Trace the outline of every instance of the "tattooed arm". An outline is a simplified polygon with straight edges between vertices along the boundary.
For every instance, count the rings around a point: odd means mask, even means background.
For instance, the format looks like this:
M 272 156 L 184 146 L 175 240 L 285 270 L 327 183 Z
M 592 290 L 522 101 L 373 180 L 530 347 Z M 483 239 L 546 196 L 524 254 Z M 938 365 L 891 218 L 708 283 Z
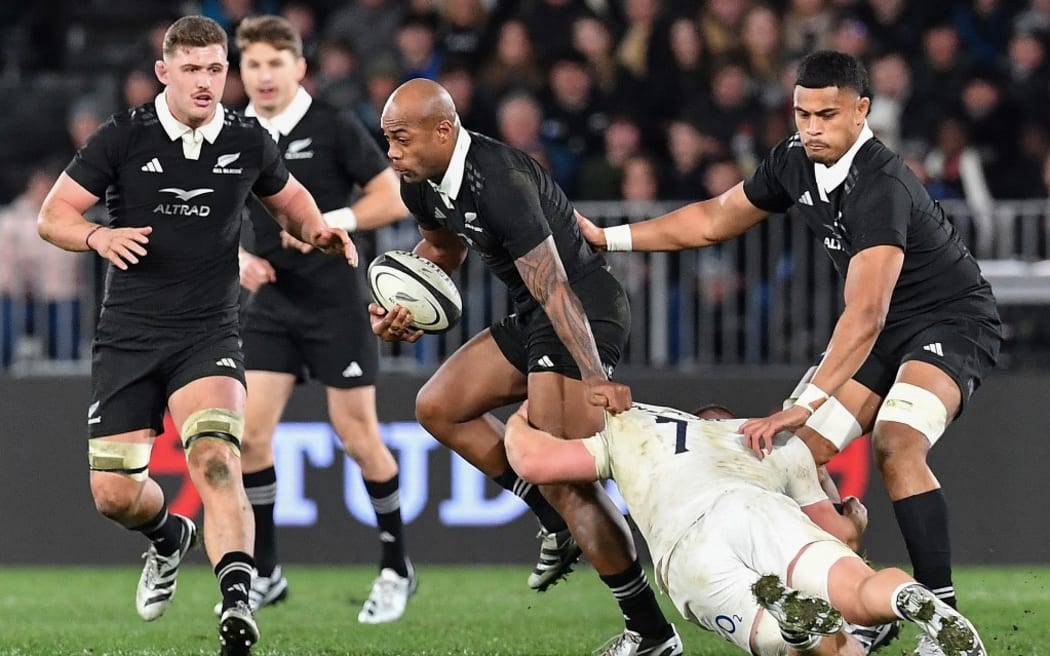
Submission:
M 601 363 L 596 344 L 584 309 L 579 299 L 571 287 L 552 236 L 548 236 L 544 241 L 515 261 L 516 268 L 533 297 L 540 303 L 549 318 L 556 333 L 574 359 L 580 370 L 583 380 L 591 390 L 591 402 L 617 412 L 627 409 L 630 405 L 630 393 L 626 387 L 609 382 Z

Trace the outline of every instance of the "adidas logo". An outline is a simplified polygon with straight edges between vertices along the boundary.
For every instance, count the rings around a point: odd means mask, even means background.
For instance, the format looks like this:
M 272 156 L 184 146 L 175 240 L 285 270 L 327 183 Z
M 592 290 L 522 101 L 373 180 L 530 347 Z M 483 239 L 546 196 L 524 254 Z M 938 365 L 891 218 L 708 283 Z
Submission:
M 813 206 L 812 198 L 810 193 L 807 189 L 798 199 L 798 203 L 810 206 Z
M 554 364 L 552 360 L 549 355 L 544 355 L 537 361 L 537 365 L 542 367 L 549 368 L 553 368 Z
M 164 171 L 158 159 L 154 157 L 144 165 L 140 169 L 141 171 L 153 173 L 163 173 Z
M 447 218 L 445 214 L 439 209 L 441 208 L 435 208 L 434 213 L 434 218 L 439 219 L 443 219 Z
M 943 357 L 942 344 L 939 342 L 924 345 L 923 350 L 933 353 L 939 356 Z
M 233 369 L 237 368 L 236 362 L 231 358 L 222 358 L 216 361 L 216 366 L 225 367 Z
M 359 364 L 355 361 L 352 361 L 342 372 L 342 376 L 345 378 L 355 377 L 359 377 L 363 375 L 363 371 Z
M 97 424 L 101 422 L 101 416 L 94 416 L 100 405 L 100 401 L 96 401 L 90 405 L 88 411 L 88 425 Z

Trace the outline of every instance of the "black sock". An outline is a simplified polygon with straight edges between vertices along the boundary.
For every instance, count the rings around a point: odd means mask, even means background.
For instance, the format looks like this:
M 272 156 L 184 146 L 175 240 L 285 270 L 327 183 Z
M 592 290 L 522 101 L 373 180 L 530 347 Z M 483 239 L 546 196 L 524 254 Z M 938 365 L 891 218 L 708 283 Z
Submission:
M 156 516 L 144 524 L 128 529 L 142 533 L 153 543 L 158 555 L 167 557 L 177 552 L 183 539 L 184 523 L 168 512 L 166 502 Z
M 391 568 L 403 577 L 407 577 L 408 573 L 404 545 L 402 516 L 401 518 L 399 495 L 399 480 L 397 475 L 385 482 L 363 481 L 376 515 L 376 522 L 382 549 L 381 554 L 380 569 Z
M 224 611 L 240 602 L 248 603 L 252 576 L 255 569 L 253 557 L 248 554 L 237 550 L 225 554 L 215 566 L 214 570 L 222 596 L 222 607 Z
M 565 521 L 543 496 L 538 487 L 521 479 L 513 469 L 509 466 L 504 472 L 493 479 L 499 486 L 511 492 L 523 500 L 537 517 L 544 528 L 551 532 L 558 532 L 568 528 Z
M 941 489 L 929 491 L 893 502 L 895 514 L 911 560 L 914 578 L 950 606 L 957 607 L 951 574 L 951 555 L 947 507 Z
M 664 616 L 656 600 L 655 595 L 639 562 L 635 560 L 624 572 L 610 576 L 600 575 L 601 580 L 610 588 L 620 607 L 625 620 L 626 628 L 639 633 L 643 638 L 664 639 L 671 637 L 673 629 Z
M 259 576 L 270 576 L 277 564 L 274 512 L 277 486 L 275 468 L 271 466 L 257 472 L 243 474 L 242 479 L 247 497 L 252 507 L 255 523 L 255 537 L 254 546 L 255 562 Z

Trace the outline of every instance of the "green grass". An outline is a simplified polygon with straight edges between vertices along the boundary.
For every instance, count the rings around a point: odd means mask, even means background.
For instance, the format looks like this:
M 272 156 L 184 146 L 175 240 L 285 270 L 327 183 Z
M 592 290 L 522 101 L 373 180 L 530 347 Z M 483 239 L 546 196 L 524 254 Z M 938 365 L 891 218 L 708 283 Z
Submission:
M 420 565 L 420 588 L 402 622 L 378 626 L 360 626 L 355 619 L 374 573 L 370 568 L 292 566 L 287 569 L 292 591 L 288 602 L 260 612 L 262 639 L 253 653 L 259 656 L 296 655 L 391 656 L 395 655 L 532 656 L 587 655 L 622 628 L 618 612 L 594 572 L 586 567 L 545 594 L 531 593 L 525 586 L 527 567 L 444 567 Z M 165 616 L 152 624 L 139 621 L 134 610 L 134 590 L 138 577 L 138 568 L 0 568 L 0 655 L 167 656 L 217 653 L 216 620 L 210 613 L 218 594 L 210 570 L 196 565 L 181 572 L 176 602 Z M 955 582 L 966 612 L 981 631 L 990 653 L 997 656 L 1042 656 L 1050 653 L 1050 567 L 968 568 L 958 570 Z M 664 596 L 660 598 L 665 609 L 678 625 L 689 655 L 720 656 L 742 654 L 719 639 L 681 620 Z M 903 638 L 881 652 L 880 656 L 910 655 L 915 643 L 915 629 L 906 626 Z

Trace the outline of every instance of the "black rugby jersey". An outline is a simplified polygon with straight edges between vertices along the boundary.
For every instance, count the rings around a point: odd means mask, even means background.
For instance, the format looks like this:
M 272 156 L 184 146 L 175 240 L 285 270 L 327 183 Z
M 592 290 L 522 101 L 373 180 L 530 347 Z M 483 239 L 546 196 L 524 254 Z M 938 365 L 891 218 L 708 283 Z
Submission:
M 594 251 L 584 239 L 575 219 L 573 207 L 567 197 L 545 170 L 525 153 L 480 134 L 461 128 L 451 163 L 441 185 L 443 189 L 456 191 L 449 205 L 430 181 L 413 184 L 402 182 L 402 198 L 423 229 L 445 228 L 456 234 L 477 253 L 493 273 L 508 286 L 518 312 L 527 312 L 538 306 L 515 267 L 515 260 L 523 256 L 552 235 L 570 283 L 605 265 L 603 257 Z M 458 189 L 445 186 L 462 173 Z
M 843 182 L 825 195 L 818 184 L 813 161 L 808 158 L 797 133 L 775 146 L 743 188 L 751 204 L 769 212 L 789 212 L 790 216 L 803 218 L 820 239 L 840 275 L 845 279 L 850 259 L 862 250 L 879 245 L 898 245 L 905 253 L 901 272 L 893 291 L 886 322 L 891 324 L 935 310 L 952 310 L 997 320 L 997 312 L 990 285 L 983 279 L 977 262 L 968 250 L 940 205 L 936 203 L 900 157 L 874 138 L 867 139 L 855 152 Z
M 152 226 L 146 255 L 125 271 L 109 265 L 100 323 L 112 322 L 114 326 L 129 323 L 176 329 L 237 322 L 239 282 L 237 250 L 245 201 L 251 191 L 265 197 L 279 192 L 288 181 L 288 173 L 272 139 L 255 121 L 223 108 L 222 125 L 213 141 L 203 138 L 197 160 L 185 157 L 182 138 L 171 139 L 159 120 L 155 101 L 110 117 L 75 156 L 65 173 L 94 195 L 105 197 L 111 228 Z M 207 125 L 197 130 L 208 135 Z M 163 93 L 156 102 L 164 102 Z
M 293 103 L 308 103 L 308 108 L 287 134 L 280 133 L 277 144 L 289 171 L 312 193 L 322 213 L 348 207 L 355 185 L 363 186 L 388 167 L 388 161 L 362 122 L 301 91 Z M 280 247 L 280 228 L 257 199 L 251 199 L 248 204 L 255 235 L 253 253 L 268 260 L 275 268 L 277 282 L 260 287 L 256 295 L 261 300 L 276 295 L 298 303 L 313 306 L 331 305 L 334 298 L 355 301 L 362 271 L 349 267 L 342 258 L 333 258 L 315 250 L 306 254 Z

